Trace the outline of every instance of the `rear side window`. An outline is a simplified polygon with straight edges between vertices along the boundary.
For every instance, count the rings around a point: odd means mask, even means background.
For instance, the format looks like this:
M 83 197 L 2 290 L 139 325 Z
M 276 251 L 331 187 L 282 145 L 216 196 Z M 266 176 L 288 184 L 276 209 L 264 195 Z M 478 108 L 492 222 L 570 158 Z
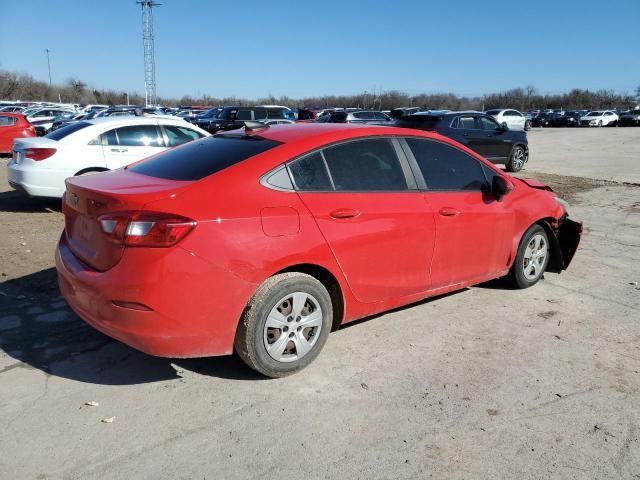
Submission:
M 173 180 L 186 181 L 199 180 L 240 162 L 278 146 L 280 142 L 269 140 L 256 136 L 229 135 L 223 136 L 206 137 L 198 141 L 187 143 L 177 148 L 166 151 L 147 160 L 130 167 L 131 171 L 149 176 Z
M 78 121 L 65 126 L 50 133 L 44 136 L 50 139 L 58 141 L 77 131 L 78 131 L 91 125 L 91 123 L 83 121 Z
M 249 110 L 244 110 L 240 109 L 242 110 L 238 110 L 237 115 L 237 119 L 240 120 L 252 120 L 251 113 L 251 111 Z
M 16 124 L 17 122 L 17 118 L 13 117 L 5 116 L 0 116 L 0 126 L 11 126 Z
M 428 190 L 439 191 L 475 191 L 484 190 L 487 186 L 487 181 L 480 162 L 460 150 L 440 142 L 413 138 L 408 138 L 407 142 L 416 160 L 427 185 Z
M 333 190 L 322 155 L 318 152 L 312 154 L 299 159 L 288 165 L 298 190 L 307 191 L 328 191 Z
M 458 124 L 457 128 L 464 129 L 476 129 L 475 121 L 475 117 L 459 117 Z
M 323 150 L 324 157 L 336 191 L 403 191 L 408 189 L 405 176 L 393 145 L 389 139 L 379 138 L 353 141 L 329 147 Z

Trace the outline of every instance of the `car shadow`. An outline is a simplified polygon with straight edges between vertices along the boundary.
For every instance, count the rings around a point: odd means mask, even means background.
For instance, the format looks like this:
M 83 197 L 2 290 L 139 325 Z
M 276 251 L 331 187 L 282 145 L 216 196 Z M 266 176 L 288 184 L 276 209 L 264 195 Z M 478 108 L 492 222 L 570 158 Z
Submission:
M 213 377 L 234 380 L 256 380 L 264 378 L 246 366 L 235 356 L 188 359 L 170 359 L 151 356 L 138 351 L 108 337 L 89 326 L 70 309 L 58 291 L 56 273 L 54 267 L 0 283 L 0 348 L 10 357 L 18 361 L 0 368 L 0 373 L 16 368 L 32 368 L 40 370 L 48 374 L 87 383 L 107 385 L 130 385 L 181 379 L 182 369 Z
M 16 213 L 29 212 L 61 212 L 61 203 L 60 199 L 50 198 L 34 198 L 16 190 L 0 192 L 0 212 L 12 212 Z

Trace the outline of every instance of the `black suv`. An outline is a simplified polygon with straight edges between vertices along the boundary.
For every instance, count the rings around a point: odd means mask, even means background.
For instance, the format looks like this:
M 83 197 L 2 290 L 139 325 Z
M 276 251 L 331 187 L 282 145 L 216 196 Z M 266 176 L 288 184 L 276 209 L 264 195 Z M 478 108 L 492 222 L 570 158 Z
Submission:
M 262 121 L 274 119 L 289 119 L 288 114 L 290 111 L 280 107 L 245 107 L 230 106 L 219 109 L 217 114 L 209 116 L 206 114 L 195 118 L 190 122 L 211 133 L 215 133 L 220 130 L 232 130 L 240 128 L 244 126 L 244 121 Z
M 405 116 L 396 122 L 397 126 L 437 132 L 455 140 L 481 155 L 493 163 L 506 165 L 506 170 L 510 172 L 520 171 L 528 160 L 529 154 L 527 136 L 524 131 L 509 130 L 506 126 L 499 125 L 491 116 L 478 112 L 464 112 L 421 113 Z

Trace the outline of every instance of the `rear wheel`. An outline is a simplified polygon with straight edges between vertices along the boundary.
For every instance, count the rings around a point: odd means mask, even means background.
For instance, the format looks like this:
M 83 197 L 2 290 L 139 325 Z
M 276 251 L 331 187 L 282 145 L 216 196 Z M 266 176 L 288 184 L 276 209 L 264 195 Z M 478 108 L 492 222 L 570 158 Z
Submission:
M 525 163 L 526 159 L 526 153 L 523 147 L 518 145 L 513 148 L 510 155 L 509 160 L 506 166 L 506 170 L 509 172 L 516 172 L 520 171 L 523 167 Z
M 527 121 L 526 119 L 524 129 L 526 131 L 530 131 L 532 127 L 531 128 L 531 123 L 528 119 Z
M 603 124 L 602 120 L 599 120 L 597 125 L 598 127 L 602 127 L 603 125 Z
M 247 306 L 241 319 L 235 341 L 235 347 L 238 354 L 247 365 L 266 376 L 275 378 L 289 375 L 300 370 L 313 361 L 323 347 L 331 330 L 333 315 L 331 299 L 325 287 L 315 278 L 303 273 L 292 272 L 273 276 L 264 282 L 258 289 Z
M 543 275 L 548 264 L 550 255 L 548 237 L 543 227 L 536 224 L 527 229 L 520 242 L 514 263 L 508 277 L 511 284 L 515 287 L 521 289 L 527 288 L 538 282 Z

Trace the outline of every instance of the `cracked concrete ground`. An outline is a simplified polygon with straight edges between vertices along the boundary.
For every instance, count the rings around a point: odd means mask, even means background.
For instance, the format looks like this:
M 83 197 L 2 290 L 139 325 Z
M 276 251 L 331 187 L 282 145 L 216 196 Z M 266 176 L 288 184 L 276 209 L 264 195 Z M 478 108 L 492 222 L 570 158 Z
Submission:
M 234 357 L 190 360 L 159 359 L 145 355 L 95 332 L 74 315 L 57 293 L 51 255 L 63 221 L 55 203 L 20 199 L 6 189 L 6 169 L 0 169 L 0 272 L 0 478 L 69 479 L 189 478 L 232 479 L 304 477 L 308 478 L 601 479 L 640 479 L 640 187 L 566 177 L 567 161 L 554 168 L 553 145 L 570 145 L 575 130 L 544 130 L 530 134 L 532 161 L 521 175 L 542 178 L 572 200 L 571 216 L 585 222 L 585 236 L 571 268 L 561 275 L 547 274 L 545 280 L 525 291 L 506 290 L 496 281 L 362 321 L 333 333 L 320 357 L 302 373 L 282 380 L 263 380 Z M 569 158 L 570 176 L 612 180 L 612 169 L 638 179 L 639 166 L 616 151 L 615 141 L 605 143 L 600 168 L 589 159 L 587 172 L 581 171 L 582 148 L 561 154 Z M 640 129 L 587 130 L 596 150 L 605 131 L 640 146 Z

